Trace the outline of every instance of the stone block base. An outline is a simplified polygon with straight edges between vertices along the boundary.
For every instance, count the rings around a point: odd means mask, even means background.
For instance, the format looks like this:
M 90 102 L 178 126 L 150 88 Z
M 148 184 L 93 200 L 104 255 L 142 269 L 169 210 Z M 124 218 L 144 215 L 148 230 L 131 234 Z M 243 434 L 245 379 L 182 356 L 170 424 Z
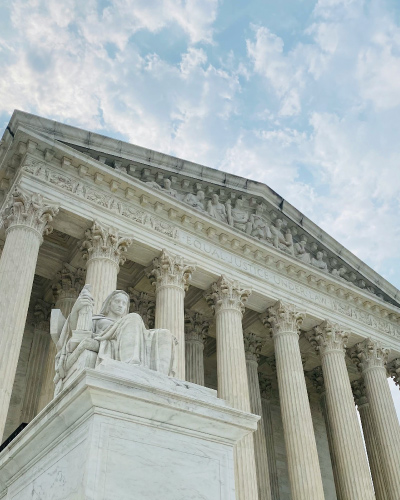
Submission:
M 217 398 L 215 391 L 167 377 L 153 371 L 108 360 L 94 369 L 86 369 L 43 410 L 0 455 L 0 498 L 10 500 L 84 500 L 157 500 L 234 500 L 233 446 L 242 437 L 256 429 L 258 417 L 231 408 L 223 401 Z

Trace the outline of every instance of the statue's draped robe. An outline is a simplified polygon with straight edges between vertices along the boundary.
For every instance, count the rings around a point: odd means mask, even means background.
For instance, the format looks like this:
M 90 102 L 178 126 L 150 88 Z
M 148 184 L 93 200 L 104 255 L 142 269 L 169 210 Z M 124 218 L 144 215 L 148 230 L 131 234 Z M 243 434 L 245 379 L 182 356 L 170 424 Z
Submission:
M 166 375 L 174 376 L 176 372 L 176 358 L 175 353 L 176 339 L 168 329 L 157 329 L 147 330 L 141 317 L 135 313 L 130 313 L 116 321 L 103 315 L 93 316 L 92 338 L 84 339 L 73 351 L 69 343 L 72 333 L 69 316 L 63 326 L 57 346 L 58 352 L 56 358 L 56 376 L 54 380 L 56 384 L 65 377 L 68 370 L 74 362 L 85 349 L 98 351 L 97 365 L 104 359 L 112 359 L 126 363 L 140 365 L 162 373 Z

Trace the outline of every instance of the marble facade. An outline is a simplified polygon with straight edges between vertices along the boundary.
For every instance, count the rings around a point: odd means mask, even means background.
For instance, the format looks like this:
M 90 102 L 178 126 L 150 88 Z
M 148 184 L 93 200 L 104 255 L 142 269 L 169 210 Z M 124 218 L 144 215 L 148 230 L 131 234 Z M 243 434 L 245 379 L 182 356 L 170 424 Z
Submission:
M 387 380 L 390 375 L 399 385 L 400 361 L 400 292 L 265 185 L 16 110 L 0 143 L 0 322 L 0 432 L 5 440 L 20 424 L 33 422 L 0 454 L 0 498 L 28 499 L 25 488 L 33 476 L 20 475 L 10 457 L 23 457 L 29 440 L 39 456 L 45 450 L 38 437 L 47 424 L 52 430 L 67 392 L 85 388 L 91 376 L 102 388 L 104 369 L 129 377 L 115 360 L 105 360 L 107 367 L 97 372 L 88 357 L 53 397 L 58 335 L 50 326 L 50 310 L 58 309 L 66 319 L 85 284 L 91 285 L 95 315 L 106 297 L 115 290 L 127 291 L 131 312 L 141 315 L 146 329 L 167 329 L 176 340 L 176 371 L 169 373 L 195 392 L 203 404 L 225 412 L 220 436 L 206 444 L 182 436 L 175 466 L 159 481 L 179 480 L 179 468 L 189 476 L 199 473 L 212 492 L 218 460 L 225 445 L 234 446 L 233 463 L 225 465 L 227 492 L 234 476 L 236 500 L 400 500 L 400 430 Z M 101 491 L 81 480 L 68 479 L 71 498 L 111 498 L 108 488 L 115 488 L 125 473 L 122 467 Z M 110 425 L 106 414 L 77 425 L 70 437 L 70 453 L 78 453 L 83 434 L 91 429 L 84 454 L 95 444 L 97 429 Z M 127 422 L 108 439 L 115 440 L 106 453 L 129 452 L 129 443 L 119 446 L 117 433 L 135 433 L 134 423 Z M 201 447 L 204 460 L 194 453 L 191 464 L 178 457 L 189 446 Z M 217 494 L 198 490 L 192 498 L 233 498 L 232 492 Z M 104 451 L 93 457 L 89 467 L 105 468 Z M 44 492 L 50 483 L 35 478 L 38 491 Z M 178 412 L 179 403 L 171 403 L 170 413 Z M 163 459 L 175 463 L 169 450 Z M 229 431 L 221 440 L 223 424 Z M 160 431 L 160 441 L 171 439 Z M 361 417 L 362 430 L 357 419 L 357 406 Z M 37 470 L 48 466 L 37 461 Z M 143 480 L 134 474 L 130 481 Z M 247 432 L 232 431 L 242 426 Z M 202 440 L 208 431 L 202 426 Z

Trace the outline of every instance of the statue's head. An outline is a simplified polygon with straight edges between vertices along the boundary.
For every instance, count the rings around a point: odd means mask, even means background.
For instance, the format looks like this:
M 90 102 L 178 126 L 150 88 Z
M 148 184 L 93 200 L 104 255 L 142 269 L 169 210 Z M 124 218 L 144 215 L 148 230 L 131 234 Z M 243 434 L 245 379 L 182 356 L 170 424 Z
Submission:
M 170 189 L 171 187 L 172 182 L 171 181 L 171 180 L 167 178 L 165 179 L 164 180 L 164 188 L 166 189 Z
M 105 316 L 118 317 L 122 317 L 129 313 L 130 303 L 130 297 L 125 291 L 121 290 L 116 290 L 109 294 L 109 295 L 104 302 L 100 314 Z
M 205 195 L 204 191 L 200 190 L 198 190 L 197 193 L 197 198 L 201 201 L 203 201 L 205 199 Z

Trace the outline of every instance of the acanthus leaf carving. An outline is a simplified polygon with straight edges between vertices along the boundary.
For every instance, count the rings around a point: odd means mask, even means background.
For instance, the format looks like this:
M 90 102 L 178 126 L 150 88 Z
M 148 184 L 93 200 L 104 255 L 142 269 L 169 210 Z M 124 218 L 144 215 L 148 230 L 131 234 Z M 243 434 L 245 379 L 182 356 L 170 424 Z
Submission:
M 396 385 L 400 387 L 400 358 L 395 358 L 397 359 L 392 360 L 387 366 L 389 374 L 393 379 Z
M 323 371 L 321 366 L 317 366 L 317 367 L 310 371 L 306 372 L 306 376 L 308 377 L 319 394 L 323 394 L 325 391 L 325 387 L 324 380 Z
M 251 289 L 243 289 L 238 281 L 230 279 L 224 275 L 221 275 L 219 279 L 211 285 L 210 290 L 205 295 L 205 299 L 212 309 L 217 313 L 225 309 L 233 309 L 239 311 L 242 315 L 245 308 L 245 304 L 251 294 Z
M 369 338 L 368 338 L 363 341 L 356 344 L 348 350 L 348 354 L 361 373 L 373 368 L 385 368 L 390 350 L 382 347 L 380 343 Z
M 56 280 L 52 286 L 55 301 L 66 298 L 76 298 L 79 294 L 85 283 L 85 277 L 86 271 L 82 268 L 76 268 L 68 263 L 64 263 L 62 268 L 58 273 L 57 271 Z
M 348 339 L 349 333 L 347 332 L 339 325 L 326 320 L 321 323 L 305 334 L 306 337 L 310 343 L 315 349 L 318 352 L 322 355 L 328 352 L 335 351 L 339 351 L 344 354 Z
M 368 404 L 366 389 L 363 379 L 359 379 L 352 382 L 351 381 L 351 386 L 355 403 L 359 408 L 364 405 Z
M 299 334 L 299 329 L 306 314 L 298 311 L 294 304 L 284 302 L 279 300 L 272 306 L 268 309 L 268 313 L 261 316 L 261 320 L 266 326 L 270 326 L 273 336 L 275 336 L 284 333 L 294 333 Z
M 154 328 L 155 324 L 155 310 L 156 304 L 155 295 L 135 290 L 134 288 L 130 287 L 128 290 L 131 305 L 130 308 L 130 312 L 135 312 L 139 314 L 142 318 L 144 322 L 146 327 L 150 329 Z
M 258 363 L 260 355 L 261 350 L 263 345 L 263 339 L 256 334 L 252 332 L 245 332 L 243 336 L 244 336 L 244 346 L 246 358 L 249 361 L 254 361 Z
M 200 342 L 203 346 L 207 338 L 210 324 L 210 318 L 206 317 L 200 313 L 193 311 L 185 311 L 185 337 L 186 341 Z
M 103 226 L 95 220 L 90 229 L 85 230 L 85 238 L 81 243 L 80 247 L 83 252 L 84 258 L 88 260 L 98 258 L 105 258 L 111 260 L 117 265 L 122 265 L 126 260 L 126 256 L 124 255 L 132 242 L 131 238 L 124 236 L 120 236 L 118 229 Z
M 148 273 L 148 277 L 152 280 L 152 284 L 158 289 L 163 286 L 177 286 L 185 290 L 188 288 L 190 278 L 196 267 L 193 263 L 187 262 L 183 257 L 172 254 L 163 249 L 160 256 L 153 259 L 153 269 Z
M 59 209 L 56 205 L 51 204 L 44 199 L 43 196 L 37 193 L 31 193 L 23 189 L 17 185 L 10 197 L 9 202 L 2 215 L 4 227 L 7 230 L 17 226 L 26 226 L 38 232 L 40 236 L 47 235 L 51 233 L 53 229 L 50 223 L 58 213 Z

